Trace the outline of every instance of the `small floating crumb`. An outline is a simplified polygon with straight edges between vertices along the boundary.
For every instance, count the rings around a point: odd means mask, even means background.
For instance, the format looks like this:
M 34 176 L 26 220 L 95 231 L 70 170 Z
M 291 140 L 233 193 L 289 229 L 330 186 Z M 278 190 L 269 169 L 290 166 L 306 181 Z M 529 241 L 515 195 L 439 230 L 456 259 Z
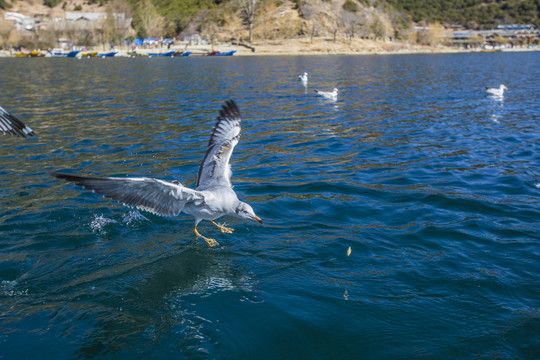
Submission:
M 347 251 L 347 256 L 351 256 L 350 255 L 352 251 L 350 246 Z

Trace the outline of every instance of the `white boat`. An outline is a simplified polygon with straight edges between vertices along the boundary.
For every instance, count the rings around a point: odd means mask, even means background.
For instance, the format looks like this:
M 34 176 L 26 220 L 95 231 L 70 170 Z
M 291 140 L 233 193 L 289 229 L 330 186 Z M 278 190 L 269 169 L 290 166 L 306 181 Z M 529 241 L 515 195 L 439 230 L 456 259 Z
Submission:
M 62 48 L 55 48 L 49 53 L 54 57 L 74 57 L 81 51 L 79 50 L 67 51 Z

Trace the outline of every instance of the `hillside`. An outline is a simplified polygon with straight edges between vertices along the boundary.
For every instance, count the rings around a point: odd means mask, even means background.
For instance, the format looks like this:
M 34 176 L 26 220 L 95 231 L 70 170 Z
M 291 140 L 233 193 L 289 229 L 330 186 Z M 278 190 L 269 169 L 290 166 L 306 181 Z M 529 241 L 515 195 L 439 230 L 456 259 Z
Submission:
M 286 39 L 327 38 L 344 42 L 360 39 L 369 40 L 397 40 L 421 43 L 412 30 L 414 24 L 435 23 L 461 25 L 470 28 L 491 28 L 500 24 L 532 24 L 539 27 L 540 0 L 398 0 L 24 0 L 0 0 L 0 9 L 9 9 L 31 14 L 48 14 L 50 18 L 62 17 L 65 11 L 112 12 L 127 12 L 127 17 L 132 18 L 132 34 L 138 37 L 171 37 L 181 38 L 196 33 L 213 43 L 227 41 L 233 38 L 246 42 L 264 42 Z
M 77 11 L 94 12 L 98 12 L 105 11 L 103 4 L 101 4 L 86 0 L 67 0 L 60 4 L 59 2 L 53 6 L 48 5 L 53 3 L 41 0 L 0 0 L 0 9 L 14 11 L 18 11 L 22 13 L 51 14 L 61 14 L 65 11 L 74 11 L 78 9 Z M 64 2 L 66 5 L 62 6 Z
M 495 1 L 475 0 L 400 0 L 385 0 L 390 4 L 397 9 L 408 14 L 414 22 L 419 22 L 423 21 L 432 22 L 450 23 L 464 25 L 470 28 L 478 27 L 487 28 L 491 28 L 497 25 L 506 24 L 531 24 L 540 27 L 540 1 L 536 0 L 499 0 Z
M 390 18 L 400 17 L 416 23 L 425 22 L 429 23 L 436 22 L 447 24 L 461 25 L 470 28 L 492 28 L 502 24 L 531 24 L 540 27 L 540 0 L 535 0 L 366 0 L 292 0 L 288 7 L 291 11 L 295 11 L 306 21 L 309 17 L 305 8 L 322 10 L 322 14 L 335 18 L 340 17 L 344 10 L 355 15 L 359 22 L 365 22 L 365 13 L 377 13 Z M 228 13 L 242 11 L 242 4 L 249 0 L 152 0 L 160 14 L 176 25 L 176 30 L 180 31 L 203 10 L 217 20 L 224 21 L 220 14 L 224 12 Z M 266 10 L 287 5 L 288 1 L 280 0 L 256 0 L 256 12 L 263 17 Z M 144 0 L 130 0 L 135 5 Z

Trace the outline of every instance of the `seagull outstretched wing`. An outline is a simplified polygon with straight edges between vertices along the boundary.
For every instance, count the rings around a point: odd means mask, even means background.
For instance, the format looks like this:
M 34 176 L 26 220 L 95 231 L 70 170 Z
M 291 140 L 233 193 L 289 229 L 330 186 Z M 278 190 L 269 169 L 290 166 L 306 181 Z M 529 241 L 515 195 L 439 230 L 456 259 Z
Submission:
M 235 146 L 238 142 L 240 137 L 241 124 L 241 118 L 239 110 L 234 101 L 230 100 L 223 105 L 209 141 L 208 149 L 199 169 L 197 185 L 197 189 L 206 189 L 216 185 L 232 187 L 230 180 L 231 172 L 229 161 Z
M 9 113 L 4 109 L 0 106 L 0 131 L 5 134 L 20 136 L 25 138 L 28 136 L 33 136 L 34 134 L 33 130 L 18 119 L 14 116 Z
M 69 174 L 57 173 L 52 173 L 52 175 L 58 178 L 73 182 L 87 189 L 92 190 L 96 193 L 120 202 L 129 207 L 133 207 L 163 216 L 176 216 L 183 210 L 186 204 L 192 202 L 196 204 L 204 202 L 204 196 L 198 191 L 185 187 L 179 183 L 171 182 L 150 178 L 127 178 L 105 177 L 87 177 Z

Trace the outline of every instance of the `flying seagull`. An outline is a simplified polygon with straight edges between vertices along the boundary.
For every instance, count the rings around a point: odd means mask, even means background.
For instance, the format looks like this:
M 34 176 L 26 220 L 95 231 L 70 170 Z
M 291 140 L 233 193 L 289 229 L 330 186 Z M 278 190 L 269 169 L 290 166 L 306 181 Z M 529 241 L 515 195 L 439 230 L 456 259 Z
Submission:
M 336 88 L 334 88 L 332 92 L 326 92 L 318 90 L 315 90 L 315 92 L 319 95 L 332 100 L 337 100 L 338 93 L 338 89 Z
M 309 73 L 305 72 L 303 74 L 298 76 L 299 81 L 301 81 L 301 82 L 304 87 L 307 87 L 308 81 L 308 74 Z
M 30 127 L 26 125 L 14 116 L 1 107 L 0 108 L 0 130 L 3 134 L 7 134 L 12 135 L 24 137 L 36 135 Z
M 254 220 L 262 223 L 250 205 L 239 200 L 231 185 L 231 172 L 229 161 L 235 146 L 239 142 L 241 117 L 239 110 L 234 101 L 230 100 L 224 103 L 218 117 L 209 141 L 206 154 L 199 168 L 197 186 L 195 190 L 186 187 L 176 180 L 172 182 L 151 178 L 88 177 L 61 173 L 50 173 L 55 177 L 73 182 L 88 189 L 129 206 L 163 216 L 176 216 L 182 212 L 191 215 L 195 218 L 195 224 L 194 231 L 197 237 L 202 237 L 211 246 L 219 245 L 216 240 L 202 236 L 197 230 L 197 226 L 201 220 L 209 220 L 224 233 L 232 233 L 233 229 L 222 226 L 213 221 L 225 215 Z
M 504 90 L 508 90 L 508 88 L 504 85 L 502 84 L 498 87 L 500 88 L 490 88 L 486 87 L 486 90 L 489 94 L 497 96 L 502 97 L 504 93 Z

